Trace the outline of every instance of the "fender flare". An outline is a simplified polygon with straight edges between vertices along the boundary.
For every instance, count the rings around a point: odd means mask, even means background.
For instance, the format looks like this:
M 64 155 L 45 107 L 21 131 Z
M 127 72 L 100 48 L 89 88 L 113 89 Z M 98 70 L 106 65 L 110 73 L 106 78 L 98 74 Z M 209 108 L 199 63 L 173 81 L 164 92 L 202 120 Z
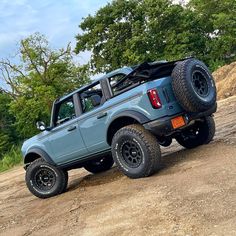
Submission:
M 24 157 L 24 164 L 25 162 L 25 158 L 30 154 L 36 154 L 43 158 L 45 161 L 53 165 L 57 165 L 56 164 L 52 159 L 45 151 L 40 148 L 30 148 L 27 153 Z
M 119 118 L 122 117 L 128 117 L 132 118 L 136 120 L 141 124 L 142 124 L 146 123 L 150 121 L 150 119 L 146 117 L 143 113 L 137 111 L 131 110 L 125 110 L 127 111 L 123 111 L 115 115 L 109 125 L 110 126 L 113 122 L 114 121 Z
M 150 121 L 150 119 L 145 116 L 145 115 L 140 112 L 131 110 L 125 110 L 127 111 L 123 111 L 115 115 L 114 116 L 112 120 L 109 124 L 106 133 L 106 139 L 108 144 L 110 145 L 110 135 L 114 136 L 113 135 L 112 127 L 114 123 L 120 119 L 118 118 L 123 118 L 121 117 L 127 118 L 131 118 L 135 120 L 140 124 L 144 124 Z

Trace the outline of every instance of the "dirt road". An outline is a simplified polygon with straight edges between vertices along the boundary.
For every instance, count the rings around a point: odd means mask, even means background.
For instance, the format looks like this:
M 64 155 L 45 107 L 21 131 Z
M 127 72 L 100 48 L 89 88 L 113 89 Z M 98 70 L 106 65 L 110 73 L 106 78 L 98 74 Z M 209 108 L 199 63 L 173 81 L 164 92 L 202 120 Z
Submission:
M 20 168 L 16 168 L 10 171 L 0 174 L 0 235 L 93 235 L 210 235 L 236 235 L 236 96 L 219 102 L 219 109 L 216 115 L 217 133 L 213 143 L 191 150 L 186 150 L 174 143 L 171 147 L 163 149 L 163 168 L 160 172 L 149 178 L 134 180 L 129 179 L 121 174 L 115 167 L 108 172 L 96 175 L 92 175 L 82 169 L 71 171 L 68 190 L 65 194 L 46 200 L 40 200 L 29 193 L 25 186 L 24 179 L 24 171 Z

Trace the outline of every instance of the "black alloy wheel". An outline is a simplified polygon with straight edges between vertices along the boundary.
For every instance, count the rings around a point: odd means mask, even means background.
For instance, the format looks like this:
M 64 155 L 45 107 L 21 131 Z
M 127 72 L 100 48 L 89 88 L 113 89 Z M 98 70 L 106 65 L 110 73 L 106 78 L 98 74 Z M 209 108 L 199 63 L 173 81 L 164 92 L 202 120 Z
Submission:
M 192 77 L 192 82 L 194 90 L 199 96 L 204 97 L 208 96 L 209 92 L 209 86 L 207 78 L 204 75 L 204 74 L 199 71 L 194 71 Z
M 40 190 L 44 191 L 48 191 L 48 190 L 52 189 L 55 184 L 56 180 L 56 176 L 54 172 L 50 169 L 46 167 L 45 167 L 36 171 L 35 175 L 34 176 L 33 181 L 34 186 Z
M 55 166 L 50 164 L 43 159 L 39 158 L 34 161 L 27 167 L 25 176 L 26 184 L 30 192 L 36 196 L 40 198 L 48 198 L 62 193 L 65 192 L 68 182 L 68 174 L 66 170 L 63 170 Z
M 131 167 L 132 168 L 137 168 L 142 162 L 143 156 L 142 151 L 138 145 L 137 143 L 132 140 L 128 140 L 124 142 L 121 148 L 122 148 L 122 154 L 127 165 Z

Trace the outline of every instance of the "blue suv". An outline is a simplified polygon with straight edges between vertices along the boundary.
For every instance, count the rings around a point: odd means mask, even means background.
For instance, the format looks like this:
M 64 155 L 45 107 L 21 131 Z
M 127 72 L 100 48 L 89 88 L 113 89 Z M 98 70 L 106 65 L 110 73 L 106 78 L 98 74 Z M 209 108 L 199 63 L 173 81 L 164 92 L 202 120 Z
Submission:
M 37 197 L 46 198 L 62 193 L 66 190 L 68 179 L 68 171 L 74 168 L 79 168 L 83 167 L 91 173 L 97 173 L 105 171 L 111 168 L 114 162 L 125 175 L 131 178 L 140 178 L 149 176 L 158 171 L 161 166 L 161 156 L 160 145 L 169 146 L 174 138 L 178 143 L 186 148 L 193 148 L 210 142 L 213 138 L 215 131 L 215 125 L 212 115 L 216 110 L 216 90 L 214 81 L 208 69 L 203 62 L 193 58 L 189 58 L 176 61 L 145 63 L 132 67 L 126 67 L 110 72 L 99 79 L 69 94 L 54 101 L 52 108 L 50 126 L 46 127 L 44 122 L 37 122 L 37 127 L 41 132 L 23 143 L 22 150 L 26 172 L 26 183 L 29 190 Z

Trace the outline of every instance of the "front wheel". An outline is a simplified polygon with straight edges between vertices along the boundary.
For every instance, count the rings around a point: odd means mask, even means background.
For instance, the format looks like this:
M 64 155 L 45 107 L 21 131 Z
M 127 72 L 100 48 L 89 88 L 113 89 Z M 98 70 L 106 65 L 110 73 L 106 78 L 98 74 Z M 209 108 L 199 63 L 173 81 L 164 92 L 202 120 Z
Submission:
M 120 170 L 127 176 L 131 178 L 140 178 L 149 176 L 156 172 L 160 168 L 161 162 L 161 154 L 160 147 L 156 139 L 156 137 L 146 130 L 140 125 L 135 124 L 124 127 L 117 131 L 112 141 L 112 152 L 113 158 L 117 165 Z
M 98 173 L 103 172 L 108 170 L 113 166 L 114 162 L 111 156 L 112 155 L 107 155 L 109 156 L 106 156 L 97 160 L 93 160 L 88 162 L 84 165 L 84 168 L 88 171 L 95 174 Z
M 204 119 L 200 121 L 196 121 L 194 125 L 182 131 L 181 134 L 176 137 L 176 141 L 181 145 L 186 148 L 190 149 L 204 144 L 208 144 L 213 138 L 215 134 L 215 123 L 213 118 L 211 117 L 205 117 Z
M 26 184 L 30 192 L 36 196 L 40 198 L 47 198 L 60 194 L 65 191 L 67 186 L 68 180 L 68 173 L 46 162 L 41 158 L 39 158 L 31 163 L 28 167 L 26 171 L 26 177 L 25 175 Z

